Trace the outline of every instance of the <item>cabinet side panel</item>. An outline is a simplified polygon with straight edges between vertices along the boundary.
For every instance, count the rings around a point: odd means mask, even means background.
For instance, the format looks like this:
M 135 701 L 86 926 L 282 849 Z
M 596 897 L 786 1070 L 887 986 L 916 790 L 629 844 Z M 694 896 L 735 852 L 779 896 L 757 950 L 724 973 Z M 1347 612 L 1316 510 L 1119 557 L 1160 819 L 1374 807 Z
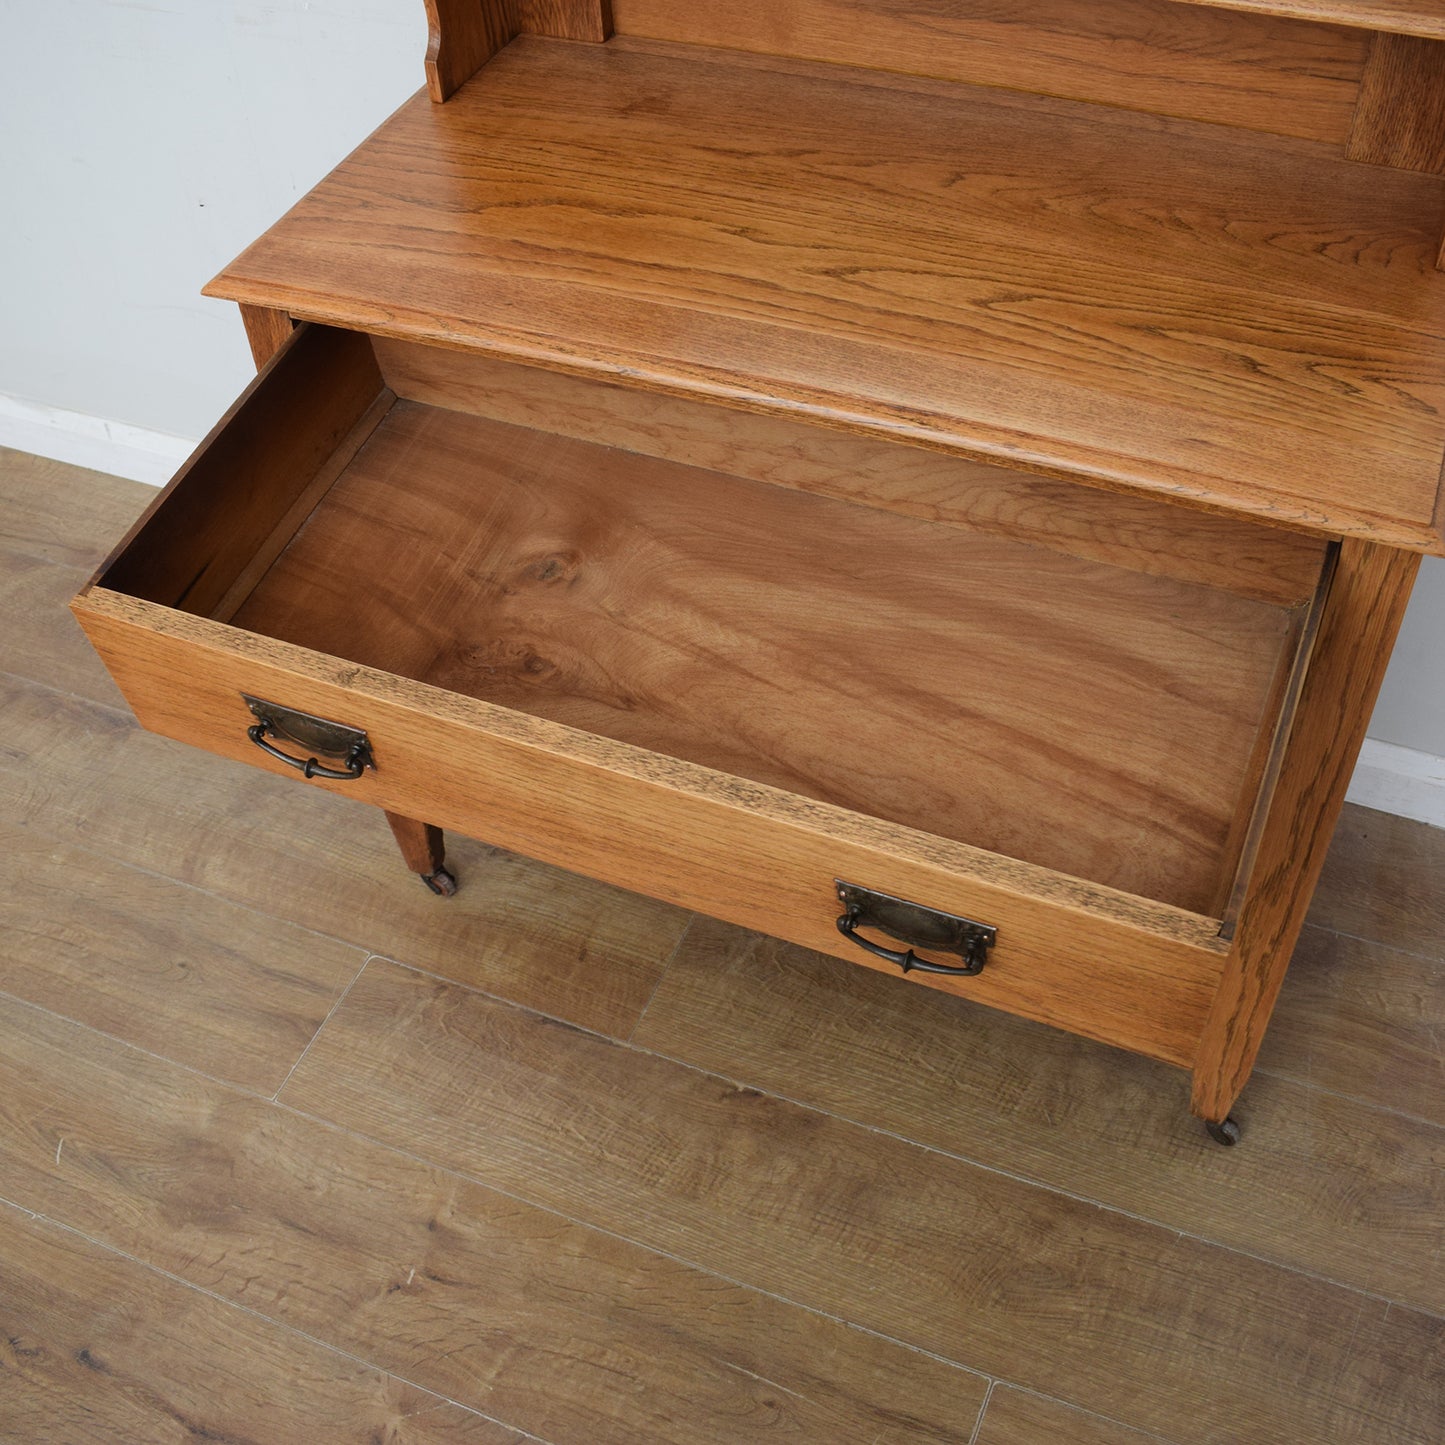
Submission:
M 613 0 L 617 33 L 849 64 L 1037 92 L 1341 144 L 1347 138 L 1368 36 L 1366 32 L 1159 0 L 954 0 L 947 5 L 914 0 L 710 0 L 704 4 L 680 4 L 675 0 Z
M 433 102 L 443 102 L 519 32 L 518 0 L 425 0 L 429 29 L 429 44 L 425 62 L 428 91 Z
M 1420 556 L 1346 538 L 1342 544 L 1315 646 L 1242 908 L 1237 932 L 1194 1066 L 1193 1110 L 1204 1119 L 1223 1120 L 1247 1080 L 1260 1046 L 1323 863 L 1418 568 Z

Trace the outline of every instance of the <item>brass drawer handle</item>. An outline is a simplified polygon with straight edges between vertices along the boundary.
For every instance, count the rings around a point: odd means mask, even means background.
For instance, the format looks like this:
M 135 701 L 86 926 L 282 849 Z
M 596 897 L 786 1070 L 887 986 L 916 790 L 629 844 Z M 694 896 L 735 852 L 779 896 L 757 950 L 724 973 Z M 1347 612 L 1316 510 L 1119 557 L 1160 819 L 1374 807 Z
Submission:
M 243 698 L 257 721 L 246 730 L 251 742 L 272 757 L 300 771 L 309 779 L 356 780 L 369 767 L 375 766 L 367 735 L 363 730 L 334 722 L 243 694 Z M 267 741 L 268 735 L 341 759 L 341 768 L 324 766 L 315 755 L 299 759 Z
M 900 967 L 904 974 L 914 971 L 955 976 L 975 976 L 983 970 L 998 933 L 994 927 L 835 879 L 836 890 L 845 910 L 835 923 L 841 935 L 872 954 Z M 961 966 L 939 964 L 918 957 L 910 948 L 904 951 L 892 950 L 859 935 L 859 926 L 871 926 L 913 945 L 955 953 L 965 960 Z

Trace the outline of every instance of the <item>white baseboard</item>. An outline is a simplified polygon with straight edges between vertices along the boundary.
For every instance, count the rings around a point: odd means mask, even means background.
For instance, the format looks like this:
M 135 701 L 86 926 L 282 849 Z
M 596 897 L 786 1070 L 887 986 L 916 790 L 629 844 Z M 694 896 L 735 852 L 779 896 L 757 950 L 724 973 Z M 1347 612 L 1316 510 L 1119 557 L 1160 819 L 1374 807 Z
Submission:
M 1367 737 L 1347 794 L 1347 801 L 1445 828 L 1445 758 L 1403 747 Z
M 163 485 L 194 450 L 196 441 L 0 394 L 0 445 L 155 485 Z M 1348 801 L 1445 828 L 1445 759 L 1374 739 L 1366 739 L 1349 789 Z
M 0 446 L 159 486 L 166 483 L 197 445 L 193 440 L 0 394 Z

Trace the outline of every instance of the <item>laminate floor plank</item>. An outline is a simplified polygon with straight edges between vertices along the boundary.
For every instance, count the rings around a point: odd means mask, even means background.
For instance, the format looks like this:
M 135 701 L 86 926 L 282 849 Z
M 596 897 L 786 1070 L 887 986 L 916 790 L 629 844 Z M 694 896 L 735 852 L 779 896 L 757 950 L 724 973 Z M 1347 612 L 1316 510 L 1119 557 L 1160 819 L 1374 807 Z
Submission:
M 277 1090 L 331 1008 L 366 960 L 363 951 L 210 895 L 8 824 L 0 823 L 0 896 L 5 897 L 6 947 L 0 953 L 0 990 L 187 1065 L 268 1094 Z
M 1374 810 L 1348 805 L 1337 828 L 1310 915 L 1311 921 L 1337 931 L 1438 960 L 1445 960 L 1445 829 Z
M 973 1431 L 988 1382 L 976 1374 L 573 1222 L 224 1086 L 12 1001 L 0 1001 L 0 1176 L 10 1197 L 113 1248 L 555 1445 L 729 1445 L 788 1438 L 842 1445 L 965 1445 Z
M 326 1024 L 279 1097 L 301 1108 L 510 1192 L 741 1281 L 758 1285 L 977 1369 L 1188 1444 L 1226 1440 L 1298 1444 L 1300 1438 L 1434 1442 L 1439 1399 L 1438 1320 L 1036 1186 L 549 1021 L 395 966 L 372 963 Z
M 1086 1413 L 1064 1403 L 1003 1386 L 996 1386 L 992 1391 L 975 1445 L 1169 1445 L 1159 1435 L 1141 1432 Z
M 1445 960 L 1436 960 L 1307 924 L 1302 932 L 1279 1003 L 1259 1057 L 1259 1069 L 1419 1117 L 1445 1128 L 1445 1055 L 1439 1042 L 1445 1038 Z
M 690 931 L 634 1038 L 638 1045 L 799 1101 L 1195 1235 L 1428 1309 L 1445 1309 L 1439 1222 L 1445 1215 L 1445 1130 L 1282 1079 L 1257 1076 L 1238 1109 L 1250 1146 L 1225 1153 L 1212 1144 L 1187 1111 L 1187 1077 L 1175 1069 L 943 995 L 925 997 L 910 984 L 711 920 L 698 919 Z
M 15 674 L 113 707 L 124 707 L 123 697 L 66 607 L 69 600 L 84 584 L 88 574 L 84 569 L 15 553 L 0 543 L 0 615 L 9 620 L 0 633 L 0 672 Z
M 0 708 L 7 722 L 0 744 L 0 819 L 153 871 L 372 952 L 382 953 L 601 1032 L 624 1037 L 631 1032 L 690 917 L 677 908 L 533 863 L 474 841 L 449 836 L 447 857 L 461 884 L 456 898 L 437 899 L 406 872 L 386 824 L 377 810 L 144 733 L 122 712 L 10 677 L 0 677 Z
M 148 485 L 0 446 L 0 546 L 19 554 L 85 568 L 88 574 L 124 534 L 157 492 Z
M 276 1325 L 103 1249 L 49 1222 L 0 1205 L 0 1416 L 0 1438 L 13 1443 L 151 1445 L 202 1440 L 233 1442 L 384 1442 L 388 1445 L 521 1445 L 521 1435 Z

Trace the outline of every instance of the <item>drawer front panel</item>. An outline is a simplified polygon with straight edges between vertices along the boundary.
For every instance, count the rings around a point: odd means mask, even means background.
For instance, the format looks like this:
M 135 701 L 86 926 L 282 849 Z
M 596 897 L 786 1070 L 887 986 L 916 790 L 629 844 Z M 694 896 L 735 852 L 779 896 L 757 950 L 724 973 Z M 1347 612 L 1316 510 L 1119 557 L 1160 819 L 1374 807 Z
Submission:
M 866 954 L 838 933 L 836 878 L 991 925 L 998 935 L 984 971 L 974 977 L 910 974 L 915 981 L 1178 1064 L 1190 1064 L 1225 953 L 1205 919 L 721 774 L 95 587 L 76 602 L 76 613 L 145 727 L 165 735 L 299 780 L 298 773 L 262 753 L 246 734 L 255 721 L 241 694 L 258 696 L 367 731 L 376 765 L 355 780 L 308 782 L 600 879 L 892 973 L 895 966 Z

